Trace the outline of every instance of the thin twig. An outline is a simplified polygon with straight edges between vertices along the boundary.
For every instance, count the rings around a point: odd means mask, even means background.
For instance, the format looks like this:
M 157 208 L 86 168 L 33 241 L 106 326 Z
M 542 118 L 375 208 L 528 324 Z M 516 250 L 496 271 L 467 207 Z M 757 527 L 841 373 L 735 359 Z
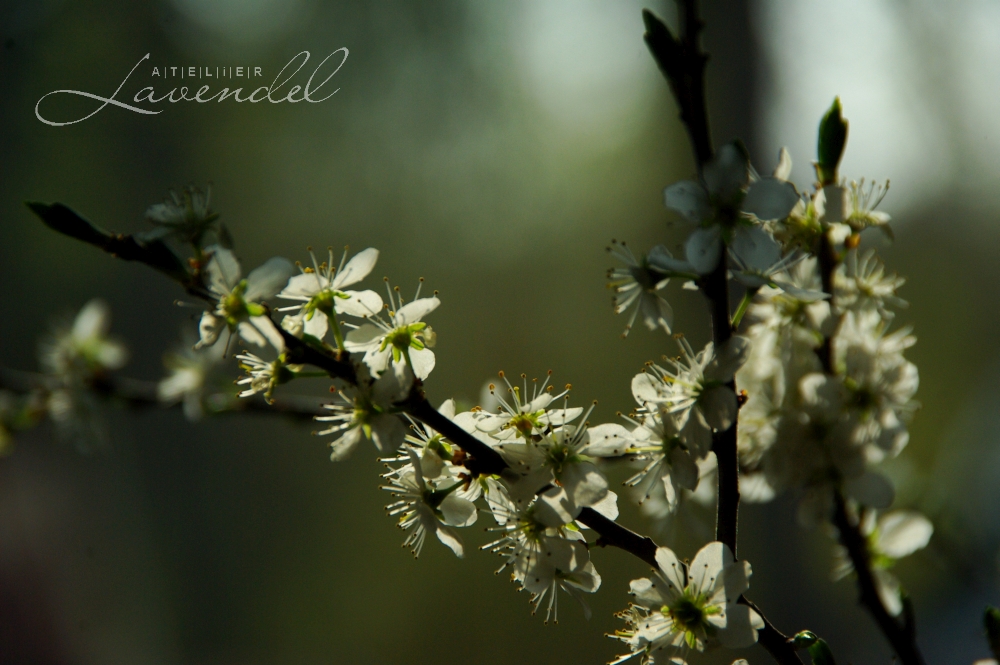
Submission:
M 838 529 L 840 543 L 846 549 L 853 564 L 859 590 L 859 601 L 869 612 L 899 658 L 902 665 L 924 665 L 925 661 L 916 643 L 911 620 L 909 626 L 903 625 L 887 611 L 878 593 L 876 584 L 871 568 L 871 560 L 865 537 L 861 534 L 858 524 L 850 518 L 843 494 L 837 489 L 834 493 L 835 509 L 833 519 L 834 526 Z

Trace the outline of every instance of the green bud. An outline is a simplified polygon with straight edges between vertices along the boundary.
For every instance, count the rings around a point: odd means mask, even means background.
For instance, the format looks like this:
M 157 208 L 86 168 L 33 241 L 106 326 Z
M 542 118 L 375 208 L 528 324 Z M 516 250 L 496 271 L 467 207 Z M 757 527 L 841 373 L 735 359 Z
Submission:
M 811 647 L 819 639 L 812 631 L 805 630 L 796 634 L 791 641 L 792 646 L 797 650 Z
M 808 649 L 813 665 L 835 665 L 835 661 L 832 652 L 827 644 L 824 640 L 817 638 L 816 642 Z
M 991 650 L 995 658 L 1000 659 L 1000 610 L 994 607 L 987 606 L 984 615 L 984 623 L 987 639 Z
M 842 109 L 839 97 L 835 97 L 833 104 L 820 121 L 818 143 L 818 160 L 815 164 L 816 173 L 821 186 L 837 183 L 837 171 L 846 143 L 848 131 L 848 122 L 842 117 Z

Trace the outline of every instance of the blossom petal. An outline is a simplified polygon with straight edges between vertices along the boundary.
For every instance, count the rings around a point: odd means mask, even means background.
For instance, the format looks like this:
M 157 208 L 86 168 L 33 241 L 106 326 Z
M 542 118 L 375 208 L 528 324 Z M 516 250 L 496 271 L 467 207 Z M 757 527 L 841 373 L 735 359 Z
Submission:
M 664 189 L 664 200 L 666 207 L 678 213 L 691 223 L 697 224 L 707 219 L 711 214 L 711 209 L 708 194 L 703 186 L 693 181 L 685 180 L 672 184 Z
M 354 451 L 363 436 L 360 427 L 352 427 L 346 431 L 343 435 L 330 444 L 331 452 L 330 460 L 335 462 L 342 461 L 348 458 Z
M 678 594 L 687 586 L 687 575 L 684 566 L 677 558 L 675 554 L 671 549 L 665 547 L 661 547 L 656 550 L 655 559 L 663 577 L 668 583 L 668 589 L 663 591 L 672 593 L 674 595 Z
M 413 364 L 412 370 L 415 376 L 422 380 L 427 378 L 435 366 L 436 360 L 435 355 L 429 348 L 419 349 L 410 348 L 408 352 L 410 360 Z
M 282 257 L 273 257 L 262 265 L 252 271 L 247 277 L 247 290 L 244 297 L 247 302 L 255 302 L 273 297 L 283 289 L 295 272 L 294 266 L 289 260 Z
M 218 246 L 213 246 L 205 250 L 211 249 L 212 256 L 205 270 L 208 276 L 210 289 L 217 295 L 228 295 L 240 281 L 242 274 L 240 265 L 232 251 Z
M 367 248 L 350 259 L 344 267 L 335 276 L 333 280 L 333 289 L 341 290 L 345 287 L 360 281 L 369 274 L 374 267 L 379 255 L 378 249 L 373 248 Z
M 925 516 L 915 511 L 895 511 L 884 515 L 878 520 L 878 549 L 887 556 L 897 559 L 908 555 L 927 546 L 934 530 L 933 524 Z
M 687 260 L 698 274 L 707 274 L 713 271 L 718 263 L 722 249 L 721 229 L 717 224 L 706 228 L 702 227 L 695 230 L 688 238 L 685 244 L 685 252 Z
M 345 291 L 344 293 L 349 296 L 347 299 L 338 297 L 334 299 L 334 308 L 336 312 L 358 317 L 367 317 L 372 316 L 382 310 L 383 306 L 383 301 L 379 294 L 371 290 L 364 291 Z
M 558 475 L 558 479 L 565 489 L 574 505 L 578 507 L 590 506 L 604 499 L 608 491 L 608 485 L 607 480 L 594 464 L 589 462 L 567 463 L 563 468 L 562 473 Z
M 614 457 L 623 455 L 628 448 L 634 445 L 635 439 L 631 432 L 621 425 L 614 423 L 608 423 L 589 428 L 588 433 L 588 443 L 580 452 L 584 454 L 597 457 Z
M 731 201 L 737 191 L 748 185 L 750 173 L 748 156 L 744 147 L 739 143 L 733 142 L 722 146 L 716 153 L 715 157 L 704 166 L 702 176 L 709 192 L 714 196 L 726 201 Z
M 442 514 L 444 523 L 451 526 L 462 527 L 470 526 L 476 522 L 478 514 L 475 504 L 468 500 L 459 497 L 454 494 L 449 494 L 441 503 L 439 507 Z
M 345 337 L 345 347 L 348 352 L 361 352 L 373 349 L 377 349 L 384 334 L 382 330 L 376 326 L 369 323 L 349 332 Z
M 279 298 L 302 300 L 308 300 L 318 293 L 326 289 L 328 285 L 324 284 L 325 281 L 315 272 L 301 273 L 291 277 L 282 291 L 277 294 Z
M 756 643 L 758 636 L 757 631 L 765 627 L 761 616 L 747 606 L 729 602 L 726 607 L 726 627 L 718 633 L 720 641 L 728 648 L 744 648 Z
M 749 189 L 743 203 L 743 210 L 752 214 L 758 219 L 763 221 L 781 219 L 787 217 L 799 200 L 799 195 L 792 183 L 781 179 L 770 177 L 765 177 L 753 183 Z
M 437 308 L 440 304 L 440 300 L 436 297 L 422 298 L 413 301 L 402 306 L 395 315 L 395 323 L 397 326 L 408 325 L 421 321 L 425 316 Z

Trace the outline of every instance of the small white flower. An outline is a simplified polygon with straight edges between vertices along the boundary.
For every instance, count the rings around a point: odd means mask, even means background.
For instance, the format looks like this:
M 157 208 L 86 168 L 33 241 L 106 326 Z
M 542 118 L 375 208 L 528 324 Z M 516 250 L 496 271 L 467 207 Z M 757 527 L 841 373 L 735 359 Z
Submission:
M 553 508 L 561 513 L 565 522 L 574 520 L 583 506 L 596 506 L 609 496 L 607 479 L 594 462 L 596 458 L 624 455 L 627 430 L 616 423 L 594 427 L 564 425 L 550 430 L 538 437 L 523 442 L 501 442 L 496 447 L 515 473 L 520 474 L 518 478 L 508 477 L 511 497 L 520 503 L 530 500 L 538 491 L 551 484 L 558 485 L 557 492 L 546 492 L 543 498 L 551 503 Z M 618 511 L 615 504 L 610 510 Z
M 337 434 L 338 438 L 330 444 L 332 461 L 341 461 L 350 456 L 363 437 L 372 441 L 383 456 L 395 453 L 406 437 L 406 427 L 396 411 L 396 404 L 408 396 L 413 383 L 413 376 L 407 365 L 398 365 L 372 382 L 368 377 L 360 376 L 357 387 L 352 387 L 339 393 L 343 403 L 324 405 L 335 414 L 329 416 L 316 416 L 317 421 L 335 423 L 326 429 L 318 431 L 316 435 Z
M 659 483 L 663 485 L 665 503 L 668 511 L 672 512 L 678 505 L 683 489 L 694 491 L 699 482 L 699 469 L 696 461 L 681 440 L 679 427 L 673 414 L 658 409 L 646 413 L 630 434 L 630 445 L 628 452 L 634 455 L 634 459 L 646 463 L 641 470 L 625 481 L 627 486 L 636 486 L 645 481 L 644 497 L 638 502 L 642 503 L 652 495 L 655 485 Z
M 608 288 L 615 290 L 614 303 L 615 314 L 619 314 L 635 305 L 622 337 L 627 336 L 640 312 L 648 329 L 653 330 L 659 327 L 670 333 L 673 319 L 672 307 L 657 292 L 665 287 L 672 276 L 687 279 L 695 279 L 694 269 L 686 262 L 674 258 L 664 246 L 658 245 L 637 260 L 625 243 L 613 241 L 607 249 L 612 255 L 627 265 L 623 268 L 610 269 L 608 273 Z
M 347 256 L 346 249 L 339 266 L 334 264 L 331 247 L 328 262 L 318 263 L 311 251 L 313 267 L 300 268 L 303 273 L 290 278 L 287 286 L 276 296 L 281 299 L 299 301 L 299 305 L 280 308 L 276 311 L 298 311 L 297 317 L 303 322 L 304 332 L 322 340 L 327 331 L 330 317 L 337 313 L 365 318 L 379 313 L 384 305 L 381 297 L 374 291 L 349 291 L 344 288 L 363 280 L 373 269 L 378 257 L 378 250 L 369 248 L 357 254 L 345 265 Z
M 220 215 L 210 210 L 211 186 L 207 187 L 205 191 L 193 186 L 187 186 L 182 189 L 180 194 L 171 190 L 168 199 L 161 203 L 151 205 L 144 215 L 156 228 L 138 235 L 145 242 L 173 237 L 182 242 L 191 244 L 197 247 L 202 246 L 206 235 L 210 230 L 224 235 L 225 231 L 220 231 L 215 223 Z
M 872 226 L 880 227 L 888 233 L 890 216 L 883 212 L 875 210 L 888 192 L 889 182 L 879 185 L 872 180 L 866 189 L 863 177 L 860 182 L 854 180 L 848 185 L 828 185 L 822 189 L 815 199 L 817 211 L 826 223 L 842 223 L 847 225 L 856 233 Z
M 793 184 L 781 178 L 771 177 L 755 178 L 744 147 L 736 142 L 721 147 L 715 157 L 703 167 L 701 182 L 681 181 L 664 189 L 665 206 L 681 214 L 687 221 L 698 226 L 685 243 L 686 259 L 699 274 L 709 274 L 718 263 L 723 246 L 733 241 L 734 237 L 747 232 L 754 226 L 754 220 L 767 221 L 786 217 L 800 200 Z
M 636 375 L 632 382 L 633 395 L 640 405 L 661 405 L 664 410 L 676 416 L 681 427 L 682 440 L 696 457 L 703 457 L 711 446 L 712 430 L 724 431 L 730 427 L 737 416 L 737 402 L 733 390 L 726 385 L 745 361 L 750 349 L 750 340 L 742 336 L 732 336 L 717 354 L 711 341 L 697 355 L 685 338 L 677 339 L 683 355 L 679 359 L 666 359 L 669 369 L 649 363 L 649 371 Z
M 275 295 L 285 286 L 293 272 L 293 266 L 286 258 L 274 257 L 253 271 L 243 280 L 240 264 L 230 250 L 218 246 L 206 250 L 211 252 L 211 258 L 205 270 L 208 279 L 207 288 L 218 300 L 215 311 L 203 313 L 199 326 L 200 340 L 196 347 L 201 348 L 215 344 L 223 330 L 238 334 L 247 341 L 263 347 L 269 343 L 280 352 L 283 348 L 283 338 L 259 302 Z
M 419 298 L 419 287 L 414 300 L 405 304 L 389 290 L 390 308 L 387 320 L 380 316 L 369 316 L 369 321 L 349 333 L 345 340 L 345 348 L 350 352 L 364 353 L 364 362 L 374 374 L 380 374 L 392 365 L 404 363 L 410 366 L 414 375 L 421 380 L 427 379 L 435 364 L 435 355 L 430 349 L 436 343 L 436 335 L 423 319 L 441 304 L 437 297 Z
M 104 300 L 95 299 L 88 302 L 79 312 L 70 328 L 56 330 L 51 338 L 42 343 L 40 351 L 40 363 L 48 373 L 61 376 L 69 380 L 73 374 L 76 378 L 96 372 L 122 368 L 128 359 L 128 353 L 124 344 L 107 336 L 110 326 L 110 308 Z
M 246 353 L 235 356 L 242 367 L 249 375 L 237 381 L 237 385 L 249 386 L 239 393 L 239 397 L 247 397 L 259 393 L 264 393 L 264 399 L 271 403 L 273 393 L 278 384 L 285 383 L 294 378 L 296 372 L 302 369 L 302 365 L 289 365 L 285 363 L 284 354 L 272 361 L 266 361 L 251 353 Z
M 499 375 L 507 386 L 508 398 L 501 395 L 491 383 L 489 387 L 490 393 L 499 403 L 500 409 L 498 413 L 481 412 L 477 422 L 477 428 L 481 431 L 489 433 L 498 440 L 505 441 L 518 437 L 525 439 L 541 434 L 549 428 L 562 425 L 573 421 L 583 413 L 583 409 L 579 407 L 556 409 L 547 408 L 552 402 L 567 395 L 569 387 L 557 394 L 552 394 L 553 388 L 549 384 L 551 371 L 540 385 L 533 379 L 531 399 L 526 396 L 528 392 L 526 375 L 521 375 L 523 386 L 512 386 L 502 371 Z
M 502 532 L 502 537 L 481 547 L 503 556 L 504 562 L 497 574 L 511 566 L 511 579 L 532 593 L 531 602 L 536 612 L 546 595 L 549 600 L 546 615 L 546 622 L 551 618 L 558 622 L 557 590 L 561 589 L 577 599 L 581 604 L 588 619 L 591 613 L 579 592 L 593 593 L 597 591 L 602 581 L 590 560 L 585 541 L 578 531 L 569 529 L 544 501 L 536 500 L 519 510 L 502 492 L 492 492 L 491 509 L 499 525 L 493 530 Z
M 198 421 L 204 413 L 203 396 L 205 385 L 211 369 L 223 359 L 218 347 L 196 350 L 188 344 L 165 356 L 164 363 L 170 374 L 159 382 L 157 389 L 158 400 L 170 404 L 182 401 L 185 416 L 189 420 Z
M 642 655 L 644 663 L 659 663 L 662 655 L 667 662 L 678 658 L 682 663 L 690 650 L 704 651 L 708 647 L 720 644 L 730 648 L 745 647 L 757 642 L 757 631 L 765 627 L 762 618 L 750 608 L 736 602 L 749 585 L 751 570 L 749 563 L 744 561 L 736 562 L 727 546 L 719 542 L 712 542 L 703 547 L 688 567 L 669 549 L 662 547 L 656 551 L 656 560 L 659 568 L 652 579 L 644 578 L 631 581 L 631 593 L 636 599 L 636 605 L 620 615 L 628 624 L 626 628 L 617 632 L 616 637 L 630 646 L 632 652 L 614 662 L 622 662 L 636 655 Z
M 933 524 L 919 512 L 902 510 L 885 513 L 876 519 L 875 511 L 869 510 L 864 513 L 860 526 L 861 532 L 865 537 L 877 590 L 883 604 L 891 615 L 898 616 L 903 610 L 899 580 L 888 571 L 900 559 L 927 546 L 933 532 Z M 834 551 L 833 580 L 840 580 L 854 572 L 854 566 L 846 549 L 837 544 Z
M 883 319 L 891 318 L 894 314 L 888 307 L 902 308 L 907 306 L 907 302 L 896 295 L 896 291 L 905 283 L 905 279 L 894 274 L 886 275 L 884 264 L 877 257 L 874 250 L 870 250 L 859 256 L 858 249 L 853 249 L 848 252 L 844 262 L 835 273 L 836 303 L 837 308 L 858 311 L 876 309 Z
M 434 532 L 437 538 L 460 558 L 465 557 L 462 541 L 453 527 L 465 527 L 474 524 L 477 518 L 476 506 L 469 499 L 461 497 L 457 492 L 463 485 L 458 479 L 450 478 L 437 482 L 426 479 L 421 470 L 421 462 L 414 449 L 407 452 L 410 463 L 400 469 L 391 471 L 383 476 L 391 483 L 381 489 L 391 492 L 397 500 L 386 507 L 388 514 L 393 517 L 398 516 L 398 526 L 408 532 L 402 547 L 410 549 L 416 559 L 420 554 L 428 531 Z

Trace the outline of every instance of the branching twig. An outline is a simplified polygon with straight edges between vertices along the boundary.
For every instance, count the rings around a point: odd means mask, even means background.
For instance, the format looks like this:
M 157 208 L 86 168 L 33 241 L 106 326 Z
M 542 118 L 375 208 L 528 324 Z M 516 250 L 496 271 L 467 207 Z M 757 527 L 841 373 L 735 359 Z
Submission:
M 902 624 L 888 612 L 880 598 L 871 568 L 870 554 L 864 537 L 859 530 L 859 525 L 851 520 L 843 494 L 837 489 L 834 493 L 835 509 L 833 519 L 834 526 L 838 529 L 840 543 L 847 551 L 854 567 L 860 595 L 859 601 L 870 613 L 881 631 L 896 653 L 903 665 L 924 665 L 924 659 L 916 643 L 911 620 L 909 626 Z

